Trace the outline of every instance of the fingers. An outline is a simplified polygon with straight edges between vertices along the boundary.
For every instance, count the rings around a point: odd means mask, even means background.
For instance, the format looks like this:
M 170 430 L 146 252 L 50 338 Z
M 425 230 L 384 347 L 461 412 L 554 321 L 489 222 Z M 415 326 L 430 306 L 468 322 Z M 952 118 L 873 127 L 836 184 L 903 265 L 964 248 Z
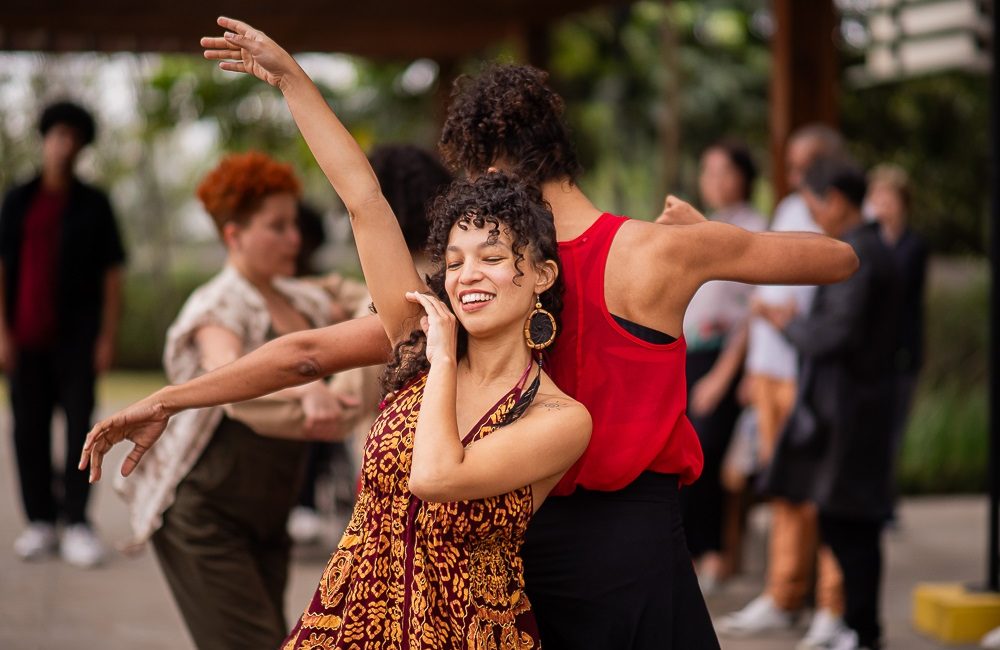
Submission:
M 247 73 L 246 65 L 242 62 L 223 61 L 219 63 L 218 67 L 223 70 L 233 72 L 243 73 Z
M 102 466 L 104 453 L 102 449 L 99 448 L 99 445 L 95 445 L 90 452 L 90 469 L 89 482 L 94 483 L 100 480 L 102 473 Z
M 230 30 L 239 35 L 244 35 L 253 29 L 250 25 L 239 20 L 223 16 L 217 17 L 217 24 L 225 29 Z
M 148 448 L 140 444 L 136 443 L 131 451 L 123 462 L 120 470 L 123 477 L 129 476 L 133 471 L 140 461 L 142 457 Z
M 223 50 L 236 52 L 240 50 L 240 48 L 223 37 L 211 37 L 207 36 L 200 39 L 200 46 L 207 50 Z
M 82 471 L 86 469 L 89 463 L 89 459 L 90 451 L 94 443 L 94 439 L 98 434 L 98 429 L 100 425 L 99 423 L 89 432 L 85 440 L 78 465 L 78 469 Z
M 440 318 L 446 319 L 454 317 L 451 311 L 434 295 L 417 292 L 410 292 L 416 299 L 415 301 L 420 303 L 424 308 L 428 315 L 436 315 Z

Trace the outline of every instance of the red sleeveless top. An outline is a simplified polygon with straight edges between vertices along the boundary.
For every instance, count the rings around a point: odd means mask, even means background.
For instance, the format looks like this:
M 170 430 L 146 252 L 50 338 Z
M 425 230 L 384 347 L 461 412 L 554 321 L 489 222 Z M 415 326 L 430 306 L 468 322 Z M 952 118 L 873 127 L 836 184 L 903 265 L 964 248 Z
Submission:
M 622 489 L 645 471 L 679 475 L 682 484 L 692 483 L 702 471 L 703 457 L 699 440 L 686 415 L 685 343 L 683 337 L 670 344 L 653 344 L 635 337 L 615 322 L 605 303 L 605 266 L 614 237 L 628 218 L 605 213 L 576 239 L 558 243 L 566 290 L 559 334 L 547 357 L 547 371 L 558 387 L 590 410 L 594 428 L 587 450 L 556 487 L 552 494 L 566 495 L 577 487 L 606 491 Z

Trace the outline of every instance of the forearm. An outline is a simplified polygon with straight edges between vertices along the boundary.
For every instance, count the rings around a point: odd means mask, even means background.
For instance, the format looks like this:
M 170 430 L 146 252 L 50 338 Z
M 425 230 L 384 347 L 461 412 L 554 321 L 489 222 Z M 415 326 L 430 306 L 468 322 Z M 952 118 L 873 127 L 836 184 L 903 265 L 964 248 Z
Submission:
M 297 68 L 296 73 L 283 80 L 280 87 L 295 121 L 306 142 L 324 173 L 353 217 L 369 202 L 382 199 L 377 179 L 366 156 L 351 134 L 343 125 L 327 104 L 318 89 L 301 68 Z
M 711 372 L 717 373 L 724 378 L 726 384 L 731 383 L 743 366 L 747 350 L 748 326 L 745 322 L 735 328 L 727 339 L 723 349 L 716 362 L 713 366 Z
M 803 232 L 766 232 L 756 234 L 757 242 L 755 247 L 764 263 L 760 268 L 761 278 L 754 283 L 820 285 L 840 282 L 850 277 L 858 267 L 858 259 L 851 245 L 823 235 Z
M 439 360 L 433 363 L 428 374 L 415 433 L 410 477 L 411 489 L 421 492 L 429 488 L 440 488 L 449 477 L 453 478 L 455 472 L 464 460 L 465 451 L 459 436 L 456 411 L 456 366 L 454 361 Z
M 338 371 L 386 362 L 389 350 L 388 342 L 380 324 L 374 316 L 350 321 L 320 329 L 303 331 L 280 337 L 226 365 L 182 384 L 164 388 L 149 398 L 160 404 L 168 414 L 191 408 L 201 408 L 254 399 L 290 387 L 309 383 Z
M 106 271 L 104 279 L 104 290 L 100 336 L 114 341 L 117 336 L 120 321 L 122 300 L 123 279 L 121 267 L 115 267 Z

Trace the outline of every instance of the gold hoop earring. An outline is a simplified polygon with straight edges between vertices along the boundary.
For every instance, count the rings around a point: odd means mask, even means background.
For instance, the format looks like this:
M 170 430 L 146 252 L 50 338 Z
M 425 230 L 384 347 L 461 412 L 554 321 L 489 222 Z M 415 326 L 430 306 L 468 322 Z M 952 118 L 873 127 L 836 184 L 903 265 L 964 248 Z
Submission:
M 528 347 L 534 350 L 542 350 L 551 345 L 556 335 L 557 327 L 554 316 L 548 311 L 544 309 L 540 301 L 540 297 L 536 295 L 535 309 L 529 314 L 524 327 L 524 334 Z

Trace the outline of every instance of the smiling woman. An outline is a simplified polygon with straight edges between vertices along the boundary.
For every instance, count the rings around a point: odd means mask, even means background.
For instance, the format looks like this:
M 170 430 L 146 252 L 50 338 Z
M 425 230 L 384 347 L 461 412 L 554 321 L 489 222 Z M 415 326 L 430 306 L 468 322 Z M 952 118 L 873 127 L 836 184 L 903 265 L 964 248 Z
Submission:
M 379 320 L 395 350 L 387 370 L 385 407 L 367 435 L 356 507 L 341 542 L 325 569 L 314 597 L 282 648 L 370 648 L 531 650 L 540 644 L 531 606 L 525 594 L 520 550 L 529 521 L 562 476 L 585 450 L 592 429 L 588 411 L 557 388 L 542 368 L 535 351 L 552 340 L 531 340 L 530 318 L 545 311 L 554 324 L 559 314 L 562 289 L 552 215 L 538 190 L 500 172 L 457 183 L 435 202 L 429 248 L 437 269 L 425 285 L 411 261 L 406 241 L 363 152 L 292 57 L 267 36 L 238 21 L 221 18 L 224 37 L 202 39 L 207 58 L 220 60 L 222 69 L 252 74 L 280 88 L 307 143 L 349 212 L 361 263 Z M 93 463 L 92 477 L 99 478 L 101 458 L 113 442 L 128 438 L 137 443 L 124 470 L 127 474 L 159 436 L 156 423 L 140 437 L 129 429 L 143 419 L 123 412 L 97 425 L 88 439 L 82 465 Z M 225 641 L 203 647 L 265 647 L 261 643 L 236 642 L 240 629 Z M 226 238 L 241 250 L 251 250 L 238 231 Z M 305 374 L 314 374 L 319 362 L 307 358 Z M 226 390 L 248 382 L 235 376 Z

